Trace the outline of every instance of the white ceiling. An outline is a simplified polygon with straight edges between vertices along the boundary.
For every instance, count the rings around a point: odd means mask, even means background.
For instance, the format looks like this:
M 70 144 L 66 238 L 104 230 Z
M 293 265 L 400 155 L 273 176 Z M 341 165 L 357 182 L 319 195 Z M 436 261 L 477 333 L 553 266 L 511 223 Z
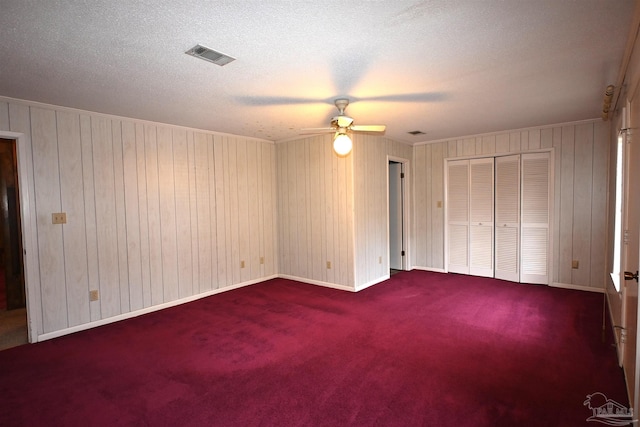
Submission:
M 614 84 L 622 58 L 635 4 L 634 0 L 539 0 L 315 1 L 95 0 L 0 0 L 0 95 L 128 117 L 272 140 L 289 139 L 299 134 L 300 128 L 328 126 L 330 117 L 338 113 L 332 101 L 339 96 L 353 100 L 346 112 L 359 124 L 387 124 L 386 136 L 409 143 L 600 117 L 605 86 Z M 238 59 L 223 68 L 183 53 L 199 43 Z M 410 136 L 407 131 L 422 130 L 426 135 Z

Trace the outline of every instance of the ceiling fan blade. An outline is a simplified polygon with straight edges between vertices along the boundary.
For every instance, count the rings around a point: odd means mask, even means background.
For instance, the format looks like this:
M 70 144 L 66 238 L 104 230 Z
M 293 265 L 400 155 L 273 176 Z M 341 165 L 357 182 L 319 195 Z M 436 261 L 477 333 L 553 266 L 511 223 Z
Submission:
M 383 132 L 387 129 L 385 125 L 354 125 L 349 128 L 353 131 L 360 132 Z
M 310 134 L 327 133 L 331 133 L 336 132 L 336 128 L 331 127 L 329 128 L 304 128 L 300 130 L 300 134 Z
M 240 104 L 251 106 L 268 106 L 285 105 L 308 104 L 328 104 L 332 103 L 331 100 L 327 100 L 314 98 L 304 98 L 280 96 L 240 96 L 235 98 Z
M 395 94 L 366 97 L 357 98 L 353 98 L 351 102 L 366 101 L 391 102 L 434 102 L 446 100 L 449 96 L 443 92 L 426 92 L 424 93 L 417 93 Z

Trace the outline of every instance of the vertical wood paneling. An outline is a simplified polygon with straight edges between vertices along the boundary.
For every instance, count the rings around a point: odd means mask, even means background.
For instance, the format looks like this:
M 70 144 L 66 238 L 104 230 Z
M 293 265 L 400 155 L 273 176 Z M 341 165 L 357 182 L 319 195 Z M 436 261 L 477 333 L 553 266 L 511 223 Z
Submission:
M 240 263 L 244 261 L 244 267 L 240 269 L 240 275 L 239 282 L 248 281 L 251 277 L 251 265 L 252 261 L 249 216 L 249 197 L 255 197 L 255 195 L 249 196 L 248 171 L 254 165 L 248 165 L 248 143 L 243 140 L 234 145 L 237 147 L 236 156 L 236 173 L 237 199 L 238 225 L 237 229 L 238 235 L 237 239 L 238 243 L 238 254 Z
M 278 231 L 278 259 L 279 271 L 284 274 L 291 274 L 289 259 L 289 250 L 288 239 L 291 231 L 289 226 L 288 215 L 288 193 L 286 185 L 288 181 L 288 176 L 286 166 L 289 147 L 290 143 L 283 143 L 276 146 L 277 172 L 278 181 L 277 188 L 277 203 L 278 207 L 277 209 Z
M 509 134 L 510 141 L 509 144 L 510 149 L 508 150 L 511 152 L 520 152 L 521 150 L 521 136 L 520 132 L 514 132 Z
M 528 149 L 531 150 L 537 150 L 541 148 L 541 130 L 539 129 L 534 129 L 528 132 Z
M 209 260 L 211 273 L 211 288 L 216 289 L 221 287 L 218 278 L 218 253 L 225 250 L 217 236 L 217 212 L 216 181 L 215 142 L 216 136 L 210 135 L 208 138 L 207 150 L 209 174 L 208 175 L 209 180 L 208 184 L 209 192 L 209 200 L 208 198 L 210 216 L 209 221 L 211 224 L 210 231 L 211 251 Z
M 29 273 L 29 286 L 35 286 L 38 293 L 36 313 L 29 313 L 39 334 L 53 332 L 190 296 L 210 289 L 223 279 L 229 285 L 277 273 L 277 199 L 275 146 L 267 142 L 216 135 L 215 145 L 212 136 L 162 125 L 152 125 L 52 108 L 32 107 L 0 101 L 0 126 L 26 135 L 21 141 L 21 159 L 27 152 L 33 169 L 33 191 L 29 192 L 30 204 L 36 207 L 37 256 L 30 258 L 29 264 L 37 267 L 37 274 Z M 52 212 L 67 212 L 66 225 L 51 225 Z M 242 273 L 239 264 L 240 240 L 247 265 Z M 99 290 L 99 300 L 89 302 L 89 291 Z
M 476 145 L 475 138 L 469 138 L 462 140 L 462 155 L 465 156 L 474 156 L 476 153 Z M 460 151 L 457 152 L 460 153 Z
M 184 286 L 184 290 L 185 294 L 193 295 L 198 294 L 200 288 L 199 283 L 199 261 L 198 257 L 199 249 L 198 214 L 197 208 L 198 198 L 196 183 L 195 137 L 193 131 L 187 131 L 187 146 L 189 193 L 190 219 L 191 253 L 191 281 Z
M 86 243 L 86 252 L 89 282 L 89 291 L 99 291 L 100 285 L 98 253 L 98 243 L 96 213 L 94 173 L 94 165 L 92 131 L 91 117 L 87 115 L 80 115 L 80 121 L 82 154 L 84 194 L 85 203 L 84 206 L 85 211 Z M 91 321 L 102 319 L 101 301 L 90 301 Z
M 509 135 L 507 134 L 498 134 L 500 135 L 496 135 L 496 147 L 495 145 L 496 151 L 495 149 L 496 154 L 501 154 L 508 153 L 509 151 L 510 146 L 509 141 Z
M 193 295 L 193 264 L 192 243 L 191 226 L 191 192 L 189 179 L 190 175 L 187 132 L 174 130 L 172 134 L 173 150 L 173 161 L 175 197 L 175 224 L 177 263 L 178 298 Z
M 295 144 L 295 162 L 297 171 L 295 183 L 295 216 L 297 224 L 297 234 L 296 238 L 298 247 L 297 266 L 297 270 L 302 277 L 309 277 L 309 251 L 308 232 L 309 214 L 307 201 L 309 196 L 307 187 L 308 171 L 308 158 L 306 150 L 310 139 L 305 139 Z
M 128 270 L 126 231 L 126 217 L 124 191 L 124 177 L 122 127 L 122 122 L 114 120 L 112 124 L 113 148 L 114 179 L 116 219 L 117 253 L 119 280 L 120 312 L 131 312 Z
M 38 236 L 38 250 L 41 274 L 41 290 L 43 322 L 45 326 L 44 333 L 68 327 L 67 294 L 65 283 L 64 253 L 60 250 L 63 246 L 63 225 L 52 225 L 51 214 L 61 210 L 57 139 L 56 118 L 55 111 L 38 108 L 31 108 L 31 125 L 34 161 L 34 179 L 37 204 Z
M 96 226 L 98 250 L 99 285 L 101 313 L 102 317 L 111 317 L 121 313 L 119 279 L 117 230 L 115 200 L 115 188 L 113 143 L 111 121 L 105 118 L 91 117 L 91 129 L 93 153 L 96 217 Z
M 80 136 L 80 122 L 79 115 L 65 112 L 56 112 L 60 178 L 60 194 L 62 211 L 69 213 L 66 224 L 62 227 L 64 240 L 63 252 L 65 256 L 65 280 L 67 292 L 68 327 L 90 322 L 88 270 L 86 251 L 85 215 L 84 208 L 82 165 L 82 150 Z
M 542 129 L 540 132 L 540 147 L 544 149 L 552 148 L 553 146 L 553 130 L 552 128 L 548 128 L 546 129 Z
M 338 230 L 336 242 L 337 244 L 336 251 L 337 259 L 333 262 L 336 267 L 337 283 L 342 284 L 348 283 L 348 267 L 344 261 L 348 259 L 348 246 L 352 245 L 351 236 L 349 234 L 350 231 L 347 225 L 348 218 L 347 207 L 348 199 L 352 190 L 351 186 L 347 187 L 348 179 L 347 170 L 347 162 L 351 163 L 354 157 L 350 156 L 346 158 L 337 159 L 337 182 L 343 184 L 338 186 L 336 194 L 338 198 L 337 203 L 340 219 L 337 230 Z
M 444 207 L 444 148 L 441 143 L 434 146 L 432 152 L 432 169 L 434 173 L 431 192 L 432 192 L 432 200 L 430 205 L 433 212 L 432 216 L 431 227 L 432 244 L 431 249 L 432 253 L 431 258 L 431 265 L 435 268 L 444 268 Z M 440 207 L 438 207 L 438 202 L 442 202 Z
M 146 141 L 146 127 L 140 124 L 136 124 L 135 128 L 136 150 L 136 166 L 138 189 L 139 222 L 140 232 L 140 247 L 142 288 L 143 306 L 148 307 L 152 305 L 152 299 L 151 270 L 149 224 L 147 188 Z
M 457 155 L 457 145 L 456 141 L 448 141 L 447 146 L 447 157 L 456 157 Z
M 572 274 L 571 269 L 573 239 L 571 234 L 573 217 L 574 170 L 575 128 L 571 126 L 564 126 L 562 132 L 561 174 L 562 172 L 560 190 L 561 194 L 560 203 L 560 227 L 558 231 L 560 234 L 560 257 L 558 266 L 559 274 L 559 280 L 563 283 L 571 283 L 571 278 Z
M 353 216 L 354 208 L 354 184 L 351 155 L 346 158 L 339 158 L 332 152 L 330 136 L 321 136 L 281 143 L 276 146 L 278 161 L 278 224 L 280 264 L 278 271 L 284 274 L 352 287 L 354 274 L 354 256 L 361 256 L 360 252 L 354 254 Z M 354 153 L 360 142 L 354 140 Z M 321 236 L 321 241 L 316 242 L 316 236 Z M 327 268 L 326 262 L 331 262 L 331 267 Z
M 149 246 L 149 255 L 151 287 L 151 301 L 152 305 L 157 305 L 164 302 L 163 265 L 162 249 L 162 230 L 160 204 L 159 181 L 157 130 L 156 126 L 148 125 L 145 128 L 145 146 L 146 176 L 147 184 L 146 188 Z
M 228 181 L 230 190 L 229 195 L 229 199 L 231 218 L 229 230 L 231 233 L 227 241 L 230 242 L 230 251 L 232 263 L 233 279 L 233 283 L 241 283 L 242 273 L 240 267 L 241 255 L 240 251 L 244 248 L 245 241 L 241 242 L 240 232 L 239 203 L 239 182 L 238 173 L 242 165 L 238 165 L 238 151 L 243 151 L 234 143 L 228 143 L 228 165 L 231 166 L 227 169 L 228 175 Z
M 572 269 L 571 283 L 579 283 L 589 286 L 590 278 L 591 234 L 589 230 L 591 229 L 592 213 L 591 207 L 592 201 L 593 146 L 593 123 L 588 123 L 575 126 L 573 209 L 573 236 L 572 259 L 579 260 L 579 269 Z
M 288 193 L 287 200 L 287 204 L 285 208 L 287 219 L 287 225 L 292 233 L 287 235 L 285 244 L 288 248 L 288 268 L 291 273 L 300 271 L 298 265 L 298 261 L 301 251 L 297 237 L 299 235 L 298 222 L 298 187 L 297 169 L 301 166 L 296 163 L 296 147 L 294 142 L 287 148 L 286 157 L 286 169 L 284 172 L 287 176 L 287 181 L 282 190 Z
M 339 219 L 337 207 L 337 193 L 336 189 L 337 185 L 336 173 L 337 159 L 333 154 L 330 143 L 326 142 L 323 146 L 325 167 L 326 197 L 325 213 L 326 223 L 326 257 L 324 261 L 331 261 L 335 266 L 335 261 L 338 257 L 336 251 L 336 235 L 338 231 L 336 225 Z M 336 283 L 335 269 L 326 269 L 325 273 L 326 281 L 330 283 Z
M 311 260 L 310 264 L 311 274 L 311 278 L 318 280 L 324 280 L 324 268 L 322 260 L 324 259 L 323 252 L 323 244 L 322 225 L 324 222 L 324 213 L 319 208 L 322 204 L 322 197 L 321 184 L 323 180 L 321 165 L 323 147 L 321 138 L 312 138 L 309 150 L 310 169 L 309 170 L 309 186 L 311 190 L 312 206 L 310 213 L 311 217 Z
M 225 215 L 230 225 L 225 230 L 226 247 L 227 277 L 229 283 L 238 283 L 239 257 L 235 254 L 234 249 L 237 245 L 237 233 L 233 226 L 236 215 L 234 200 L 234 192 L 237 192 L 237 187 L 232 180 L 233 172 L 231 168 L 235 167 L 236 153 L 234 141 L 224 136 L 223 140 L 224 152 L 223 162 L 225 166 L 224 170 L 225 194 Z
M 226 185 L 224 178 L 225 166 L 226 165 L 224 156 L 226 151 L 226 147 L 222 138 L 218 136 L 214 136 L 213 140 L 214 156 L 214 170 L 215 188 L 213 188 L 215 201 L 215 212 L 216 224 L 215 231 L 217 243 L 216 246 L 217 286 L 222 287 L 230 285 L 231 281 L 230 272 L 228 262 L 230 262 L 228 255 L 229 242 L 227 241 L 226 226 L 229 220 Z
M 426 191 L 420 191 L 416 190 L 414 196 L 414 207 L 412 216 L 414 230 L 412 242 L 413 263 L 418 266 L 427 266 L 427 244 L 430 240 L 427 230 L 428 207 Z M 414 156 L 413 187 L 417 189 L 422 189 L 427 187 L 427 176 L 430 171 L 426 164 L 426 152 L 430 146 L 428 145 L 420 145 L 415 147 Z
M 157 127 L 157 133 L 158 186 L 161 250 L 163 294 L 163 301 L 173 301 L 179 297 L 178 269 L 177 241 L 176 230 L 176 192 L 174 170 L 173 145 L 171 130 L 163 127 Z
M 198 196 L 196 207 L 197 213 L 198 247 L 198 279 L 199 287 L 198 292 L 204 292 L 212 289 L 212 283 L 211 256 L 212 252 L 210 212 L 210 206 L 209 202 L 210 198 L 209 179 L 208 150 L 209 139 L 207 135 L 197 132 L 194 136 L 195 153 L 196 189 Z
M 562 172 L 562 128 L 554 128 L 552 137 L 554 150 L 554 204 L 553 227 L 553 273 L 553 280 L 558 283 L 560 274 L 557 264 L 560 257 L 560 213 L 561 205 L 560 201 L 562 196 L 561 192 Z
M 144 308 L 140 233 L 140 215 L 138 191 L 139 187 L 136 142 L 136 131 L 135 124 L 131 122 L 122 122 L 122 129 L 123 180 L 126 184 L 124 188 L 126 247 L 126 267 L 128 271 L 128 288 L 130 310 L 138 310 Z
M 520 132 L 521 135 L 520 140 L 521 144 L 520 145 L 520 149 L 523 151 L 528 151 L 530 150 L 529 143 L 529 135 L 530 137 L 529 131 L 524 131 Z
M 426 204 L 425 208 L 426 222 L 425 235 L 424 237 L 428 239 L 428 244 L 425 242 L 425 248 L 426 252 L 425 257 L 426 265 L 433 265 L 433 260 L 434 256 L 433 249 L 434 245 L 433 232 L 433 226 L 434 220 L 433 213 L 433 208 L 435 201 L 433 191 L 435 183 L 433 177 L 435 177 L 436 173 L 433 169 L 433 145 L 429 145 L 426 154 L 424 167 L 431 172 L 431 175 L 425 184 L 426 184 Z
M 260 269 L 260 276 L 264 277 L 271 274 L 271 269 L 273 253 L 269 252 L 269 246 L 265 243 L 271 239 L 273 230 L 272 225 L 273 217 L 269 214 L 271 211 L 271 189 L 269 175 L 270 177 L 272 169 L 271 154 L 271 146 L 266 144 L 259 144 L 257 149 L 259 154 L 258 189 L 260 196 L 259 212 L 260 230 L 260 235 L 259 254 L 263 259 Z
M 259 170 L 258 151 L 258 145 L 256 141 L 248 141 L 246 158 L 247 166 L 247 201 L 246 216 L 249 241 L 249 279 L 255 279 L 261 276 L 261 266 L 260 261 L 261 253 L 260 246 L 261 224 L 262 220 L 260 211 L 261 193 L 258 189 L 258 174 Z
M 495 135 L 491 135 L 493 136 L 488 136 L 482 137 L 481 142 L 482 140 L 482 153 L 480 154 L 495 154 L 496 150 L 496 139 Z

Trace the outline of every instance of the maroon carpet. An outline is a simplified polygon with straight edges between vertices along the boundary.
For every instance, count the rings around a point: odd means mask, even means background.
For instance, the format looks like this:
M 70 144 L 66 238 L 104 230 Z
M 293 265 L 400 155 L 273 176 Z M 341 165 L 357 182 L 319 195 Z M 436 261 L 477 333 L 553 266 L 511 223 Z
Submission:
M 591 411 L 582 404 L 588 394 L 597 392 L 628 406 L 622 372 L 617 364 L 608 326 L 606 344 L 601 341 L 602 295 L 463 276 L 414 271 L 396 274 L 390 280 L 355 294 L 278 279 L 221 294 L 145 316 L 40 343 L 0 352 L 0 425 L 129 426 L 476 426 L 587 426 Z

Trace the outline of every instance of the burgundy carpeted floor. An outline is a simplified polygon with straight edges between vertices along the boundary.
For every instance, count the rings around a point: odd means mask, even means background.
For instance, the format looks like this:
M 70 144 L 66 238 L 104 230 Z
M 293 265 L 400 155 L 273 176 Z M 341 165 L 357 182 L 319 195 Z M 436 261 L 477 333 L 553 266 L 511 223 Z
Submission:
M 617 365 L 609 326 L 607 343 L 601 341 L 602 295 L 472 277 L 415 271 L 396 274 L 390 280 L 355 294 L 278 279 L 221 294 L 181 306 L 53 340 L 0 352 L 0 425 L 129 426 L 476 426 L 586 426 L 591 412 L 583 404 L 587 394 L 602 392 L 609 398 L 628 406 L 622 372 Z

